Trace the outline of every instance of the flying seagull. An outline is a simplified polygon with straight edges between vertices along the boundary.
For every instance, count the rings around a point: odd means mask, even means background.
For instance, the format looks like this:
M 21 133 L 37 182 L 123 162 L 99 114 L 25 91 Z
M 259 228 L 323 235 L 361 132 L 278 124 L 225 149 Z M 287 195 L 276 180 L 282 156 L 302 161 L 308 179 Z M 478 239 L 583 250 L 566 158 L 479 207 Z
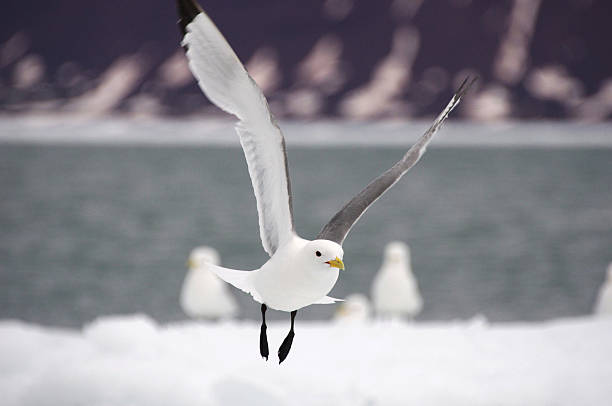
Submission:
M 221 109 L 239 118 L 236 128 L 245 156 L 256 199 L 262 245 L 271 258 L 258 269 L 250 271 L 235 270 L 211 265 L 210 269 L 225 281 L 251 295 L 256 302 L 261 303 L 262 324 L 260 334 L 260 353 L 267 361 L 269 354 L 266 330 L 265 315 L 268 308 L 291 313 L 291 328 L 278 351 L 279 363 L 285 361 L 294 339 L 294 321 L 298 310 L 308 305 L 333 303 L 338 300 L 327 296 L 337 281 L 340 270 L 344 269 L 342 244 L 351 228 L 373 202 L 398 181 L 420 158 L 434 135 L 473 82 L 466 79 L 452 99 L 433 124 L 397 163 L 373 181 L 345 205 L 322 229 L 314 241 L 300 238 L 294 230 L 291 192 L 284 138 L 261 90 L 249 75 L 233 50 L 208 16 L 194 0 L 177 0 L 180 30 L 183 36 L 181 44 L 185 50 L 190 69 L 207 98 Z

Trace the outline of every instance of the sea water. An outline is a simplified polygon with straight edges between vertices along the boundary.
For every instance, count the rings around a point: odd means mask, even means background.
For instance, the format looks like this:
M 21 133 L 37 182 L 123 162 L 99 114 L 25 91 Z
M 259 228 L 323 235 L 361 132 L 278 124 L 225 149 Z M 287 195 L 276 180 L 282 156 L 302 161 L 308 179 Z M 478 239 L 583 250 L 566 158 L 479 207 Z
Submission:
M 229 124 L 216 125 L 198 141 L 197 125 L 168 121 L 141 124 L 109 121 L 80 122 L 70 127 L 54 122 L 35 125 L 0 119 L 0 224 L 0 319 L 15 318 L 48 325 L 77 326 L 100 315 L 143 312 L 162 322 L 185 318 L 178 301 L 187 256 L 194 246 L 209 245 L 220 251 L 223 266 L 246 270 L 258 268 L 268 258 L 260 245 L 256 206 L 244 158 Z M 344 244 L 346 268 L 330 295 L 340 298 L 355 292 L 368 294 L 386 243 L 399 239 L 411 245 L 413 269 L 425 301 L 420 320 L 447 320 L 480 314 L 499 321 L 534 320 L 589 314 L 612 256 L 612 150 L 607 143 L 612 135 L 612 126 L 599 126 L 595 143 L 583 142 L 574 125 L 546 125 L 547 136 L 530 125 L 517 124 L 505 129 L 497 145 L 480 125 L 445 127 L 416 167 L 366 213 L 350 233 Z M 296 231 L 305 238 L 313 238 L 337 210 L 372 179 L 396 162 L 410 144 L 397 134 L 417 131 L 409 125 L 381 126 L 339 122 L 311 135 L 316 142 L 308 143 L 310 124 L 290 124 L 287 139 Z M 258 319 L 260 307 L 248 296 L 231 288 L 241 307 L 242 318 Z M 299 312 L 300 319 L 330 318 L 336 306 L 316 305 Z M 452 138 L 454 128 L 477 138 Z M 273 311 L 270 318 L 287 317 Z

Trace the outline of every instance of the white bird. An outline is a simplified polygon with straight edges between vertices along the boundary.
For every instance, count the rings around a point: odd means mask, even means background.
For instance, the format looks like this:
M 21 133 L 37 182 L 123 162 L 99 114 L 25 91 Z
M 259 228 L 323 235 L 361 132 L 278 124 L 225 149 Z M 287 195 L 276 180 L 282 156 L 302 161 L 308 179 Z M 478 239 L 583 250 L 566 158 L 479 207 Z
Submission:
M 278 352 L 280 363 L 286 358 L 294 338 L 294 321 L 297 310 L 314 303 L 334 303 L 336 299 L 326 296 L 338 280 L 339 270 L 344 269 L 342 243 L 353 225 L 371 204 L 396 182 L 419 160 L 433 136 L 473 82 L 466 79 L 452 99 L 433 124 L 408 152 L 391 168 L 373 181 L 342 208 L 312 241 L 299 237 L 294 230 L 291 192 L 284 138 L 260 89 L 249 75 L 230 46 L 211 20 L 194 0 L 177 0 L 180 28 L 183 35 L 181 44 L 185 50 L 189 66 L 200 87 L 209 99 L 220 108 L 238 118 L 236 128 L 245 156 L 256 199 L 261 240 L 264 249 L 271 258 L 259 268 L 252 271 L 233 270 L 215 266 L 210 267 L 220 278 L 251 295 L 255 301 L 261 303 L 262 323 L 260 335 L 260 354 L 267 360 L 269 355 L 266 331 L 265 316 L 268 307 L 282 311 L 291 312 L 291 327 Z
M 183 310 L 190 318 L 226 318 L 233 317 L 237 314 L 238 306 L 235 299 L 226 288 L 226 284 L 222 281 L 209 269 L 210 265 L 219 265 L 220 261 L 218 252 L 214 248 L 203 246 L 192 249 L 188 261 L 188 271 L 182 285 L 180 297 L 180 303 Z
M 612 317 L 612 263 L 610 263 L 607 269 L 607 279 L 601 287 L 599 291 L 598 298 L 595 308 L 595 314 L 601 316 Z
M 370 319 L 371 309 L 369 300 L 364 294 L 355 293 L 346 297 L 344 301 L 339 306 L 334 315 L 334 320 L 341 322 L 347 322 L 351 323 L 356 322 L 364 322 Z
M 385 318 L 393 318 L 406 316 L 412 318 L 421 311 L 423 303 L 416 280 L 412 272 L 411 265 L 410 248 L 404 243 L 399 241 L 395 241 L 388 244 L 385 248 L 384 259 L 381 267 L 374 279 L 372 287 L 372 297 L 375 310 L 378 316 Z

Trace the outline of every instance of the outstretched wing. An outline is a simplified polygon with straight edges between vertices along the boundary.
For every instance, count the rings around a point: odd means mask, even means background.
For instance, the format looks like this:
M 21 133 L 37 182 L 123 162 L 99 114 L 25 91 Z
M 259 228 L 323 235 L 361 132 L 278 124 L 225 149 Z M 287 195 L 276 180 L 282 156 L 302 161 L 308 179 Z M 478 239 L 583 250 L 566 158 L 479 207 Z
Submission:
M 398 181 L 405 173 L 415 165 L 424 153 L 428 144 L 450 113 L 459 103 L 462 98 L 476 79 L 466 78 L 452 99 L 430 127 L 397 163 L 369 184 L 358 194 L 347 203 L 323 228 L 316 238 L 330 240 L 341 245 L 352 227 L 369 207 L 373 203 Z
M 176 0 L 180 18 L 179 25 L 183 34 L 182 45 L 185 49 L 190 69 L 196 78 L 201 89 L 212 102 L 225 111 L 235 115 L 239 120 L 236 127 L 245 156 L 257 203 L 262 246 L 271 257 L 279 246 L 293 235 L 292 199 L 287 164 L 284 138 L 269 109 L 266 99 L 215 25 L 194 0 Z

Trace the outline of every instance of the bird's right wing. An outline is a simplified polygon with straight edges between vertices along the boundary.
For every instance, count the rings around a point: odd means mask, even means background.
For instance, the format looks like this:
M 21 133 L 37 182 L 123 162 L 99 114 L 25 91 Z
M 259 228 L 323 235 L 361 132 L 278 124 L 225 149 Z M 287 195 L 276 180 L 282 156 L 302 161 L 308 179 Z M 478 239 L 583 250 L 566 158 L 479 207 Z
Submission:
M 179 26 L 183 34 L 182 44 L 185 49 L 190 69 L 196 78 L 201 89 L 212 102 L 225 111 L 235 115 L 239 120 L 236 127 L 245 156 L 256 199 L 259 218 L 260 235 L 264 249 L 271 257 L 281 244 L 293 235 L 292 197 L 286 159 L 285 140 L 269 109 L 267 102 L 260 89 L 250 76 L 230 46 L 211 20 L 194 0 L 176 0 L 180 19 Z
M 369 207 L 373 203 L 398 181 L 406 172 L 414 166 L 425 152 L 427 146 L 435 134 L 451 112 L 457 105 L 476 79 L 466 78 L 449 103 L 436 119 L 432 125 L 417 141 L 397 163 L 369 184 L 343 207 L 323 228 L 316 239 L 324 239 L 333 241 L 341 245 L 352 227 Z

